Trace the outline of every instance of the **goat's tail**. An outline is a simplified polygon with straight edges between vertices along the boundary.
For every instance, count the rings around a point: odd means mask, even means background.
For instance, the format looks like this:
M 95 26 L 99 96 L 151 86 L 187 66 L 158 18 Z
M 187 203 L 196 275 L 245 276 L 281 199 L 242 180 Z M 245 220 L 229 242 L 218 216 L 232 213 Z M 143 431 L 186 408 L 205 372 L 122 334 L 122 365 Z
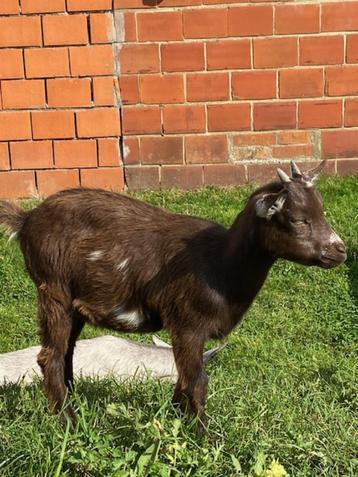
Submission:
M 0 201 L 0 227 L 4 229 L 11 237 L 16 237 L 21 230 L 23 226 L 27 213 L 21 208 L 15 204 L 8 202 L 4 201 Z

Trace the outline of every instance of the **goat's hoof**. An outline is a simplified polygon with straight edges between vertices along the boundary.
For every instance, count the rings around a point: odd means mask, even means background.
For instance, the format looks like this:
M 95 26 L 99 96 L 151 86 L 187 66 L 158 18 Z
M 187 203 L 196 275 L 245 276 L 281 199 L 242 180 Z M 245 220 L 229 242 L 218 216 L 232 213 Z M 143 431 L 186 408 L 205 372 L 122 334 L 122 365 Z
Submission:
M 62 415 L 65 417 L 66 421 L 70 421 L 71 424 L 73 428 L 75 428 L 77 424 L 77 417 L 72 407 L 71 406 L 67 406 L 64 410 Z
M 208 420 L 206 415 L 201 415 L 203 416 L 197 417 L 197 423 L 196 421 L 195 431 L 199 436 L 203 436 L 207 434 L 208 434 Z

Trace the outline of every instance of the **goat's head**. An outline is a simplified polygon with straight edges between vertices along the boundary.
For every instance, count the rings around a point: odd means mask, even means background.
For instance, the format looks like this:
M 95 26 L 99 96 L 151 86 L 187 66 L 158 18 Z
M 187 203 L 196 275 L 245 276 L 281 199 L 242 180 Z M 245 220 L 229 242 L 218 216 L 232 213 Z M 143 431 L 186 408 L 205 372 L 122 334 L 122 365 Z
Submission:
M 346 249 L 342 240 L 333 230 L 326 220 L 321 196 L 314 186 L 314 182 L 323 168 L 324 160 L 318 167 L 305 173 L 301 172 L 295 163 L 291 162 L 292 178 L 279 168 L 278 170 L 280 181 L 276 191 L 256 195 L 255 210 L 259 220 L 259 232 L 260 240 L 264 248 L 275 258 L 283 258 L 306 265 L 315 265 L 325 268 L 332 268 L 346 261 Z

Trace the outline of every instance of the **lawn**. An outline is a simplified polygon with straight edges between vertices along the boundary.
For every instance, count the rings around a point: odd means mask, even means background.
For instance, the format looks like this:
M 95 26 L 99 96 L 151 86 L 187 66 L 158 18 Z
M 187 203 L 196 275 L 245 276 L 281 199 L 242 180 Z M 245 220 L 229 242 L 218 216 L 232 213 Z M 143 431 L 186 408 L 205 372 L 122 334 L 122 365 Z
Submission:
M 1 477 L 78 476 L 146 476 L 225 476 L 280 477 L 284 475 L 272 462 L 277 459 L 291 477 L 338 477 L 358 475 L 358 226 L 358 178 L 321 180 L 319 188 L 324 196 L 328 219 L 349 246 L 349 256 L 345 265 L 333 270 L 308 268 L 281 261 L 274 266 L 264 287 L 242 324 L 231 334 L 228 346 L 217 359 L 208 366 L 210 381 L 208 408 L 210 423 L 208 436 L 198 437 L 191 429 L 191 422 L 178 416 L 170 403 L 173 385 L 154 381 L 119 383 L 112 381 L 79 381 L 74 399 L 80 421 L 73 431 L 46 411 L 46 402 L 39 383 L 29 387 L 9 386 L 0 388 L 0 473 Z M 22 257 L 16 243 L 7 244 L 6 239 L 0 238 L 0 352 L 6 352 L 37 344 L 35 290 L 24 269 Z M 243 205 L 250 191 L 246 188 L 221 190 L 208 188 L 197 192 L 164 192 L 139 194 L 142 199 L 178 212 L 199 215 L 229 225 Z M 91 337 L 105 332 L 87 327 L 81 337 Z M 142 340 L 151 337 L 133 337 Z

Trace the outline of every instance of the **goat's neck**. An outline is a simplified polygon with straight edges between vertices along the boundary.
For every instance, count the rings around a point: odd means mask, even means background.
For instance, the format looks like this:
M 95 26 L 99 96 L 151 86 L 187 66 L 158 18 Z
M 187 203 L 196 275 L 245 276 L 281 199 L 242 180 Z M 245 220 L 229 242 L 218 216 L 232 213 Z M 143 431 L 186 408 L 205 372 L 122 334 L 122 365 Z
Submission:
M 261 288 L 275 259 L 268 254 L 261 246 L 257 231 L 257 222 L 255 213 L 250 206 L 247 206 L 239 215 L 228 232 L 228 245 L 225 259 L 227 272 L 226 275 L 226 286 L 229 297 L 231 301 L 246 304 L 249 306 Z

